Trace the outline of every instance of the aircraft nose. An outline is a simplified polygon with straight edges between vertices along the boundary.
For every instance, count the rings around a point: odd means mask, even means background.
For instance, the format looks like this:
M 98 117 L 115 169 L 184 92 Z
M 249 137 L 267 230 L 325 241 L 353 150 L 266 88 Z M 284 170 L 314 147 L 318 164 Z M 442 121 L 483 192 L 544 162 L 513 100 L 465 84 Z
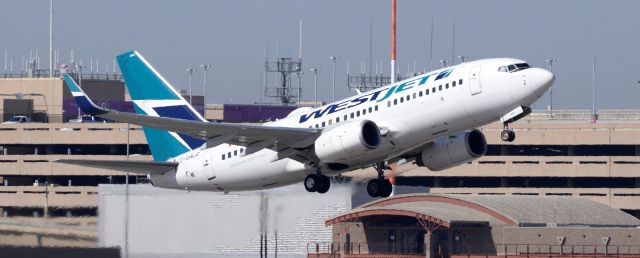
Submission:
M 551 72 L 545 69 L 539 68 L 534 68 L 532 69 L 531 69 L 533 73 L 531 77 L 536 83 L 535 85 L 541 90 L 544 91 L 548 90 L 553 84 L 555 81 L 555 75 Z

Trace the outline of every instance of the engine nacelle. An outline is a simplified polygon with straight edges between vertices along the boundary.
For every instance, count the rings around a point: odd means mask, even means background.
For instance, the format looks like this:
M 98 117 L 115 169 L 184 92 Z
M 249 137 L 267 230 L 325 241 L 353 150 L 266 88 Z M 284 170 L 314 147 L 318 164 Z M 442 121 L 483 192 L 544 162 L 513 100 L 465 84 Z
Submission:
M 425 148 L 422 151 L 416 158 L 416 164 L 419 166 L 426 167 L 433 171 L 440 171 L 472 160 L 482 156 L 487 152 L 487 145 L 485 137 L 481 131 L 475 129 L 475 130 L 464 132 L 435 141 Z
M 381 136 L 379 127 L 373 122 L 369 120 L 360 120 L 347 122 L 325 130 L 315 141 L 315 152 L 321 162 L 328 163 L 338 163 L 347 164 L 346 160 L 364 155 L 369 151 L 378 147 L 381 142 Z

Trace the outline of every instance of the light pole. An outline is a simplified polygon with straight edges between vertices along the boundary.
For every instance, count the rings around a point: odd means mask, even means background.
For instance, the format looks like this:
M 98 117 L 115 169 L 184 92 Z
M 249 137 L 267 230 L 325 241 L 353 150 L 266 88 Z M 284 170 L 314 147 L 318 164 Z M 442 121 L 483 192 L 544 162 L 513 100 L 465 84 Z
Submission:
M 553 110 L 553 87 L 552 87 L 549 89 L 550 101 L 549 109 L 552 110 Z M 549 70 L 552 74 L 553 72 L 553 63 L 557 61 L 556 59 L 553 59 L 549 58 L 551 59 L 546 59 L 546 63 L 547 61 L 549 66 Z
M 335 78 L 336 66 L 336 62 L 338 58 L 337 56 L 330 56 L 332 57 L 328 57 L 332 60 L 333 65 L 332 70 L 332 101 L 335 101 Z
M 461 63 L 463 63 L 467 60 L 466 59 L 470 58 L 467 56 L 461 55 L 457 57 L 461 60 Z
M 205 64 L 201 64 L 203 65 L 199 65 L 203 68 L 204 72 L 203 83 L 203 105 L 204 107 L 203 112 L 203 116 L 205 116 L 206 112 L 206 99 L 207 81 L 207 75 L 208 69 L 212 67 L 211 65 Z
M 317 96 L 317 78 L 318 72 L 322 69 L 318 68 L 311 68 L 310 71 L 314 72 L 314 106 L 317 106 L 318 101 Z
M 441 64 L 442 68 L 446 67 L 448 62 L 447 60 L 439 60 L 439 61 Z
M 194 68 L 189 68 L 188 67 L 187 72 L 189 72 L 189 104 L 192 105 L 192 76 L 194 71 L 196 71 L 196 69 Z
M 82 87 L 82 70 L 87 67 L 84 65 L 79 65 L 78 67 L 77 65 L 78 75 L 78 85 L 81 89 Z M 80 123 L 81 115 L 81 111 L 79 105 L 78 107 L 78 116 L 77 118 Z

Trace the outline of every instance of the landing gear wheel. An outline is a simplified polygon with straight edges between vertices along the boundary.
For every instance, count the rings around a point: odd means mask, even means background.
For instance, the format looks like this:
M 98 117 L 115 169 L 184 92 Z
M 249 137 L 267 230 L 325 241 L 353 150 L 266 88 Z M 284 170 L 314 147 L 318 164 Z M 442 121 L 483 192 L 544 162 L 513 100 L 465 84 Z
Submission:
M 321 175 L 319 176 L 320 180 L 320 183 L 317 188 L 317 192 L 323 194 L 327 192 L 329 190 L 330 186 L 330 181 L 328 177 L 323 175 Z
M 516 136 L 514 131 L 507 129 L 506 129 L 501 132 L 501 140 L 505 141 L 506 142 L 512 142 L 514 141 Z
M 313 174 L 311 174 L 307 176 L 304 181 L 304 185 L 305 189 L 309 192 L 316 192 L 320 183 L 318 182 L 321 180 L 319 176 L 320 175 Z
M 389 197 L 392 191 L 392 187 L 391 183 L 387 180 L 381 179 L 371 179 L 367 185 L 367 190 L 368 194 L 372 197 Z
M 312 175 L 309 175 L 305 178 L 304 183 L 305 188 L 308 192 L 312 192 L 325 193 L 329 190 L 330 186 L 330 181 L 328 177 L 323 175 L 314 174 L 310 174 Z

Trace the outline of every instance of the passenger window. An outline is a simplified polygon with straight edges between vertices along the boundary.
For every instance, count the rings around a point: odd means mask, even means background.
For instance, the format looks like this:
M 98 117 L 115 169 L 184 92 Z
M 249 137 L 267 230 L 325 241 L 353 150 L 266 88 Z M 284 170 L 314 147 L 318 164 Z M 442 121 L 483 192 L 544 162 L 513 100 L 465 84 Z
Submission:
M 377 111 L 378 111 L 379 107 L 378 109 L 378 105 L 375 105 L 374 110 Z
M 340 121 L 340 117 L 336 117 L 336 123 L 339 123 Z
M 238 154 L 237 150 L 234 150 L 234 156 L 237 156 L 237 152 Z
M 324 128 L 326 125 L 325 121 L 324 123 L 323 121 L 321 124 L 321 128 L 322 126 Z
M 452 83 L 452 87 L 455 87 L 456 85 L 456 81 L 453 81 Z
M 463 84 L 463 80 L 461 79 L 459 79 L 458 84 L 461 85 Z
M 407 95 L 406 98 L 408 102 L 411 98 L 410 95 Z
M 449 88 L 449 84 L 448 82 L 445 86 L 446 90 L 447 89 Z
M 360 115 L 360 111 L 357 111 L 356 114 L 357 117 L 361 116 Z
M 348 115 L 344 115 L 343 119 L 344 118 L 343 120 L 346 121 L 348 119 Z
M 401 97 L 400 99 L 400 103 L 403 103 L 404 101 L 404 97 Z
M 329 125 L 332 125 L 332 120 L 331 118 L 328 122 Z
M 413 98 L 415 99 L 417 97 L 417 93 L 413 93 Z
M 367 113 L 365 108 L 364 110 L 363 108 L 362 113 L 362 115 L 365 115 Z
M 388 107 L 391 107 L 391 101 L 388 101 Z
M 226 155 L 222 154 L 222 160 L 225 160 L 225 156 Z
M 316 123 L 315 128 L 319 128 L 319 125 L 317 124 Z
M 231 158 L 229 157 L 231 157 L 231 152 L 228 152 L 227 157 Z
M 244 148 L 241 148 L 240 151 L 240 153 L 243 153 L 244 152 Z
M 354 114 L 353 111 L 350 115 L 351 118 L 354 118 Z
M 422 97 L 423 96 L 423 92 L 421 90 L 419 93 L 419 97 Z
M 371 113 L 373 109 L 371 108 L 373 107 L 369 107 L 368 109 L 369 113 Z
M 442 91 L 442 85 L 440 85 L 439 84 L 438 91 Z
M 394 99 L 393 103 L 394 101 L 394 105 L 395 105 L 399 104 L 397 103 L 397 99 Z
M 425 90 L 425 96 L 428 95 L 429 95 L 429 89 Z
M 434 86 L 432 89 L 432 93 L 435 93 L 436 89 Z

